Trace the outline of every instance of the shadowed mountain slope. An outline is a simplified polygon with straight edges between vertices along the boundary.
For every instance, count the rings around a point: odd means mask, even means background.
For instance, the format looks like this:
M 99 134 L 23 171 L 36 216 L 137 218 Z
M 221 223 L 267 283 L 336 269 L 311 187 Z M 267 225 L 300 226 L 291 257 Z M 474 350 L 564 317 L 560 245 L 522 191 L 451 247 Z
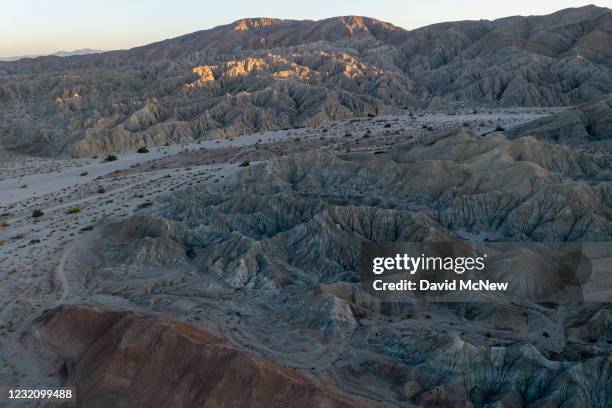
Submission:
M 603 99 L 612 89 L 612 12 L 606 8 L 591 6 L 564 10 L 546 16 L 510 17 L 492 21 L 468 21 L 438 24 L 410 31 L 371 18 L 351 16 L 315 21 L 300 21 L 263 18 L 249 19 L 128 50 L 73 57 L 45 57 L 0 63 L 0 142 L 36 154 L 77 156 L 122 150 L 148 144 L 178 143 L 206 138 L 225 137 L 265 130 L 305 126 L 343 118 L 394 111 L 406 107 L 446 107 L 450 105 L 527 106 L 573 105 Z

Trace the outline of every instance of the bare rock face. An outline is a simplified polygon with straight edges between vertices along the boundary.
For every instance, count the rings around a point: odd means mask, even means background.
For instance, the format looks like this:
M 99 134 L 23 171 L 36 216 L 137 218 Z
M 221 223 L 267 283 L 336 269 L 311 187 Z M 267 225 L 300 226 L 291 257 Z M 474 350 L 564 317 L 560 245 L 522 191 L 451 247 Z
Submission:
M 323 378 L 350 395 L 360 395 L 387 406 L 481 406 L 486 404 L 539 405 L 539 401 L 584 406 L 588 397 L 578 387 L 596 387 L 599 393 L 609 394 L 608 388 L 596 386 L 598 380 L 588 373 L 599 369 L 598 379 L 611 375 L 609 304 L 553 304 L 517 303 L 510 297 L 497 303 L 426 303 L 416 298 L 400 302 L 385 302 L 367 293 L 359 282 L 360 244 L 468 239 L 484 241 L 609 242 L 612 238 L 610 172 L 610 158 L 526 137 L 511 141 L 500 133 L 481 136 L 465 130 L 385 153 L 360 152 L 338 155 L 321 150 L 297 154 L 242 168 L 219 181 L 172 193 L 136 216 L 95 230 L 72 251 L 63 268 L 75 302 L 109 305 L 126 304 L 183 320 L 199 321 L 219 327 L 226 337 L 262 356 Z M 515 273 L 516 264 L 529 273 L 536 257 L 517 250 L 501 260 L 503 273 Z M 62 344 L 53 337 L 71 330 L 48 331 L 41 340 Z M 124 341 L 117 324 L 108 329 L 109 336 Z M 191 395 L 201 385 L 187 381 L 185 395 Z M 150 320 L 124 316 L 119 322 Z M 71 356 L 87 352 L 71 346 Z M 134 253 L 144 257 L 134 263 Z M 95 371 L 105 379 L 107 372 Z
M 191 202 L 210 202 L 212 191 L 188 193 L 161 203 L 157 210 L 159 214 L 178 221 L 203 223 L 217 233 L 224 232 L 213 221 L 218 216 L 224 217 L 228 226 L 241 232 L 240 240 L 246 237 L 257 240 L 257 244 L 245 247 L 253 254 L 267 251 L 261 244 L 285 246 L 294 241 L 282 235 L 291 231 L 292 238 L 307 237 L 316 229 L 321 249 L 335 247 L 339 258 L 350 265 L 353 261 L 351 248 L 366 238 L 371 241 L 419 240 L 428 234 L 430 227 L 486 233 L 510 239 L 554 241 L 609 240 L 608 194 L 604 188 L 610 178 L 610 161 L 606 157 L 577 152 L 565 147 L 540 142 L 532 137 L 509 141 L 501 133 L 484 138 L 465 130 L 426 146 L 417 146 L 408 151 L 389 154 L 356 153 L 341 157 L 319 151 L 273 161 L 261 166 L 254 166 L 229 178 L 217 193 L 226 199 L 213 205 L 199 217 L 192 217 Z M 581 181 L 590 178 L 606 181 L 595 187 Z M 255 215 L 248 218 L 234 212 L 238 207 Z M 257 196 L 274 197 L 274 201 L 256 200 Z M 305 263 L 312 255 L 295 258 Z M 576 224 L 570 214 L 577 214 Z
M 195 406 L 206 407 L 364 407 L 373 405 L 341 395 L 331 387 L 312 377 L 274 363 L 245 350 L 233 346 L 222 336 L 197 327 L 165 318 L 120 310 L 88 306 L 71 305 L 58 307 L 47 312 L 35 322 L 27 340 L 39 355 L 44 355 L 50 370 L 55 369 L 65 386 L 76 387 L 79 406 L 92 407 L 191 407 Z
M 532 136 L 541 139 L 574 146 L 604 143 L 609 143 L 612 138 L 612 97 L 564 111 L 555 115 L 517 126 L 506 132 L 508 136 L 515 138 L 526 136 Z
M 0 142 L 25 152 L 47 155 L 80 156 L 113 152 L 140 147 L 232 136 L 260 131 L 314 125 L 331 120 L 388 112 L 407 107 L 446 107 L 450 105 L 527 106 L 574 105 L 604 99 L 612 90 L 611 40 L 612 12 L 605 8 L 591 6 L 564 10 L 546 16 L 512 17 L 489 21 L 468 21 L 438 24 L 410 31 L 371 18 L 351 16 L 315 21 L 248 19 L 129 50 L 70 57 L 45 57 L 0 63 Z

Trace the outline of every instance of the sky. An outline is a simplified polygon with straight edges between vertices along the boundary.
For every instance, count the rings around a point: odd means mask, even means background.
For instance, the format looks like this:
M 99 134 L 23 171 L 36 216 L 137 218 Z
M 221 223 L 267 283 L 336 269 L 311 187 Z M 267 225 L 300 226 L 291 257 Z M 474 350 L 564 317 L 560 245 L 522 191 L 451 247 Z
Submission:
M 377 18 L 408 29 L 412 29 L 439 22 L 472 19 L 492 19 L 514 15 L 546 14 L 568 7 L 577 7 L 589 4 L 612 8 L 612 0 L 571 1 L 563 0 L 445 0 L 430 1 L 418 0 L 311 0 L 307 1 L 275 0 L 217 0 L 213 2 L 204 0 L 105 0 L 101 1 L 85 0 L 0 0 L 1 9 L 0 20 L 0 57 L 49 54 L 58 51 L 69 51 L 85 48 L 108 50 L 129 48 L 229 23 L 244 17 L 270 17 L 292 19 L 319 19 L 343 15 L 359 15 Z

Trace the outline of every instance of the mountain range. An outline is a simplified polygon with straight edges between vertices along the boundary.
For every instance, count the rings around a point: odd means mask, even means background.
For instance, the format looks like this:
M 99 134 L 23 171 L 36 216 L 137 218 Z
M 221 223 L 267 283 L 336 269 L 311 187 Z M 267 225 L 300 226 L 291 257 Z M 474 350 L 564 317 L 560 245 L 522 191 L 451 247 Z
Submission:
M 224 137 L 269 130 L 316 125 L 331 120 L 393 112 L 403 109 L 446 109 L 482 107 L 570 106 L 602 100 L 612 91 L 612 9 L 588 6 L 562 10 L 546 16 L 515 16 L 495 20 L 465 21 L 436 24 L 411 31 L 371 18 L 350 16 L 311 21 L 253 18 L 132 49 L 60 58 L 51 56 L 0 63 L 0 143 L 28 153 L 55 156 L 81 156 L 114 152 L 138 147 Z
M 80 49 L 72 51 L 60 51 L 45 55 L 31 54 L 33 55 L 24 55 L 8 57 L 0 57 L 0 61 L 15 61 L 20 60 L 26 58 L 37 58 L 43 56 L 52 56 L 63 57 L 92 54 L 104 52 L 105 51 L 93 49 L 86 48 Z

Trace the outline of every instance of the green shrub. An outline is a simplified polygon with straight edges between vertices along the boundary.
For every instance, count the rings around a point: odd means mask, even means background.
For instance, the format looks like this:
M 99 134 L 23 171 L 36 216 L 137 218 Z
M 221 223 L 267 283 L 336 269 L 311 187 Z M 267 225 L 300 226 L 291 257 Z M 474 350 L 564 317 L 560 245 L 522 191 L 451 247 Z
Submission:
M 87 173 L 89 172 L 85 171 L 81 173 L 80 176 L 86 176 L 89 174 Z
M 35 209 L 32 214 L 33 219 L 34 218 L 37 218 L 43 216 L 44 214 L 43 210 Z
M 146 147 L 146 146 L 144 147 L 140 147 L 137 151 L 137 153 L 149 153 L 149 151 Z
M 81 212 L 81 211 L 80 207 L 73 207 L 68 210 L 67 214 L 76 214 Z
M 114 161 L 118 159 L 116 155 L 110 154 L 106 157 L 105 161 L 110 162 L 110 161 Z
M 250 165 L 250 161 L 246 160 L 242 162 L 239 166 L 242 167 L 246 167 Z

